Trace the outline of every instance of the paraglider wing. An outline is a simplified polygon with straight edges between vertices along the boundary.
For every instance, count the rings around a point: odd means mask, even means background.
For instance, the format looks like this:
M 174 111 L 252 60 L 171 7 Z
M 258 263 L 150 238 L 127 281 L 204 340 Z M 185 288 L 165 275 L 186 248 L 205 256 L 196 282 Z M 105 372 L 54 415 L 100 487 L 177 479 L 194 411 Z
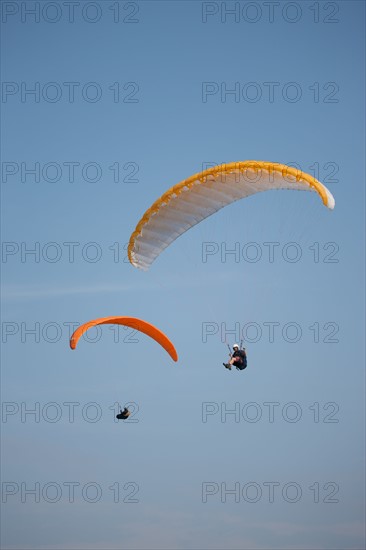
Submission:
M 175 348 L 173 344 L 167 336 L 155 326 L 143 320 L 131 317 L 107 317 L 90 321 L 77 328 L 70 338 L 70 345 L 71 349 L 75 349 L 81 336 L 90 328 L 98 325 L 109 324 L 118 324 L 132 328 L 149 336 L 161 345 L 168 353 L 175 362 L 179 359 Z
M 323 202 L 329 209 L 333 209 L 335 204 L 334 198 L 328 189 L 312 176 L 292 167 L 277 163 L 258 161 L 244 161 L 217 166 L 196 174 L 172 187 L 157 200 L 146 212 L 136 227 L 130 238 L 128 249 L 129 261 L 136 267 L 147 270 L 162 251 L 187 230 L 224 207 L 238 200 L 262 191 L 280 189 L 314 191 L 319 194 Z

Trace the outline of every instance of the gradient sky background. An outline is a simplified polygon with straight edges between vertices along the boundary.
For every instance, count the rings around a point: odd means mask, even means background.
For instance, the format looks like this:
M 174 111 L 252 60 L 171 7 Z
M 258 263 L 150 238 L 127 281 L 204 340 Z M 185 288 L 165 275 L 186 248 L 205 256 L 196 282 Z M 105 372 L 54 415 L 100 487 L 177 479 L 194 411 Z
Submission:
M 220 2 L 109 2 L 77 3 L 72 23 L 65 2 L 2 2 L 2 116 L 2 205 L 3 275 L 2 304 L 2 481 L 2 549 L 191 549 L 364 548 L 364 120 L 364 2 L 279 2 L 270 21 L 268 3 L 239 2 L 240 16 L 225 15 Z M 210 164 L 249 159 L 295 163 L 324 182 L 336 197 L 335 211 L 325 209 L 316 194 L 283 192 L 261 194 L 230 206 L 196 227 L 168 248 L 146 274 L 126 263 L 124 247 L 142 214 L 167 188 Z M 74 353 L 68 348 L 69 325 L 111 314 L 141 317 L 161 328 L 175 343 L 180 359 L 176 365 L 153 340 L 120 329 L 118 343 L 107 326 L 95 343 L 82 341 Z M 224 333 L 235 329 L 246 332 L 249 367 L 245 372 L 228 372 L 221 366 L 227 355 L 225 339 L 232 345 L 241 335 Z M 205 81 L 232 89 L 237 81 L 243 93 L 237 102 L 233 95 L 201 96 Z M 137 422 L 114 423 L 115 403 L 135 402 Z M 287 502 L 281 492 L 290 481 L 302 490 L 298 502 Z M 224 501 L 221 483 L 250 490 Z M 289 242 L 295 242 L 302 257 L 295 263 L 283 257 Z M 220 252 L 201 261 L 206 242 L 216 243 Z M 296 83 L 299 100 L 288 99 L 284 93 L 289 82 Z M 287 341 L 281 332 L 288 322 L 301 329 L 297 343 L 290 325 Z M 22 87 L 32 88 L 39 82 L 40 98 L 19 93 Z M 40 178 L 22 172 L 22 163 L 29 168 L 39 162 Z M 21 490 L 40 483 L 40 501 Z M 102 93 L 99 101 L 88 101 L 95 89 L 84 85 L 94 81 Z M 76 82 L 74 102 L 69 101 L 65 82 Z M 66 482 L 77 482 L 74 502 L 70 502 Z M 218 491 L 202 502 L 203 483 Z M 224 251 L 237 246 L 242 251 L 238 262 Z M 110 486 L 120 483 L 120 501 L 115 504 Z M 266 242 L 279 243 L 271 263 Z M 262 256 L 252 263 L 253 251 L 246 243 L 255 243 Z M 66 403 L 76 403 L 74 422 L 70 422 Z M 38 407 L 43 411 L 38 420 L 23 410 Z M 267 331 L 270 322 L 279 323 L 272 342 Z M 268 496 L 268 482 L 277 483 L 272 503 Z M 20 252 L 40 246 L 40 258 Z M 23 9 L 40 8 L 40 22 Z M 69 242 L 76 243 L 74 262 L 68 258 Z M 116 183 L 111 168 L 117 162 L 122 170 Z M 276 83 L 273 101 L 268 97 L 268 81 Z M 97 163 L 97 171 L 81 172 L 86 163 Z M 122 501 L 138 486 L 135 503 Z M 203 418 L 206 402 L 218 413 Z M 40 337 L 25 333 L 39 322 Z M 276 403 L 273 423 L 266 403 Z M 66 166 L 76 162 L 73 182 Z M 239 418 L 224 412 L 239 406 Z M 62 92 L 58 101 L 51 101 L 56 88 Z M 288 487 L 288 500 L 294 498 L 294 485 Z M 121 100 L 114 102 L 116 88 L 118 82 Z M 249 503 L 259 485 L 258 501 Z M 206 336 L 207 322 L 216 334 Z M 91 503 L 99 486 L 101 499 Z M 319 502 L 313 496 L 318 482 Z M 92 262 L 97 249 L 101 258 Z M 319 246 L 319 262 L 313 259 Z

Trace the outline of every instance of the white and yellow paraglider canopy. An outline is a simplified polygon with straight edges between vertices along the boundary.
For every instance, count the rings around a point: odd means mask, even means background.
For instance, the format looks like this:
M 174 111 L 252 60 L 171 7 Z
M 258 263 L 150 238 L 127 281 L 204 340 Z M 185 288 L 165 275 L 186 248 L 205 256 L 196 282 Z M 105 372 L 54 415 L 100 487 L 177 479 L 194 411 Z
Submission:
M 332 210 L 336 204 L 334 198 L 328 189 L 312 176 L 296 168 L 281 164 L 261 161 L 243 161 L 216 166 L 194 175 L 170 188 L 147 210 L 137 225 L 130 238 L 128 249 L 129 260 L 136 267 L 147 270 L 160 253 L 182 234 L 195 225 L 224 207 L 238 200 L 263 191 L 281 189 L 291 190 L 314 191 L 320 196 L 325 206 Z

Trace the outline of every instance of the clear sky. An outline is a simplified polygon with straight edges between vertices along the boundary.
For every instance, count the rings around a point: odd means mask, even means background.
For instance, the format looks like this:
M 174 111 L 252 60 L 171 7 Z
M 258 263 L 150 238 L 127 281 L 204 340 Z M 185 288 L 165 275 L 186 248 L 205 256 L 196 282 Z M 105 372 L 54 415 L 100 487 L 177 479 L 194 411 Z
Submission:
M 364 548 L 364 180 L 364 96 L 364 2 L 292 2 L 106 1 L 81 2 L 2 1 L 2 424 L 2 549 L 307 549 Z M 160 256 L 146 274 L 127 263 L 125 245 L 144 211 L 170 186 L 211 164 L 250 159 L 296 164 L 323 182 L 335 196 L 336 208 L 329 212 L 314 193 L 267 192 L 231 205 L 185 234 Z M 139 316 L 167 333 L 180 355 L 177 364 L 153 340 L 124 329 L 95 331 L 72 352 L 67 344 L 71 328 L 91 319 L 113 315 Z M 228 346 L 243 338 L 250 366 L 243 372 L 224 370 Z M 133 415 L 128 422 L 114 422 L 118 404 L 132 403 Z

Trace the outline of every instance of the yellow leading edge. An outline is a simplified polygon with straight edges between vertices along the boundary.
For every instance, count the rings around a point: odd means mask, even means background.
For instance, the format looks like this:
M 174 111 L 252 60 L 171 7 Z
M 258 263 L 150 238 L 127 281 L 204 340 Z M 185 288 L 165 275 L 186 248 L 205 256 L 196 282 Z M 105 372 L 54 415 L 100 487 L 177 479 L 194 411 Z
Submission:
M 176 239 L 186 231 L 209 216 L 231 203 L 256 193 L 268 190 L 280 189 L 312 191 L 317 192 L 325 205 L 330 209 L 334 209 L 335 203 L 334 198 L 328 189 L 311 175 L 289 166 L 277 163 L 252 160 L 219 165 L 196 174 L 170 188 L 147 210 L 137 225 L 130 238 L 128 249 L 128 256 L 131 263 L 136 267 L 147 270 L 160 253 Z

